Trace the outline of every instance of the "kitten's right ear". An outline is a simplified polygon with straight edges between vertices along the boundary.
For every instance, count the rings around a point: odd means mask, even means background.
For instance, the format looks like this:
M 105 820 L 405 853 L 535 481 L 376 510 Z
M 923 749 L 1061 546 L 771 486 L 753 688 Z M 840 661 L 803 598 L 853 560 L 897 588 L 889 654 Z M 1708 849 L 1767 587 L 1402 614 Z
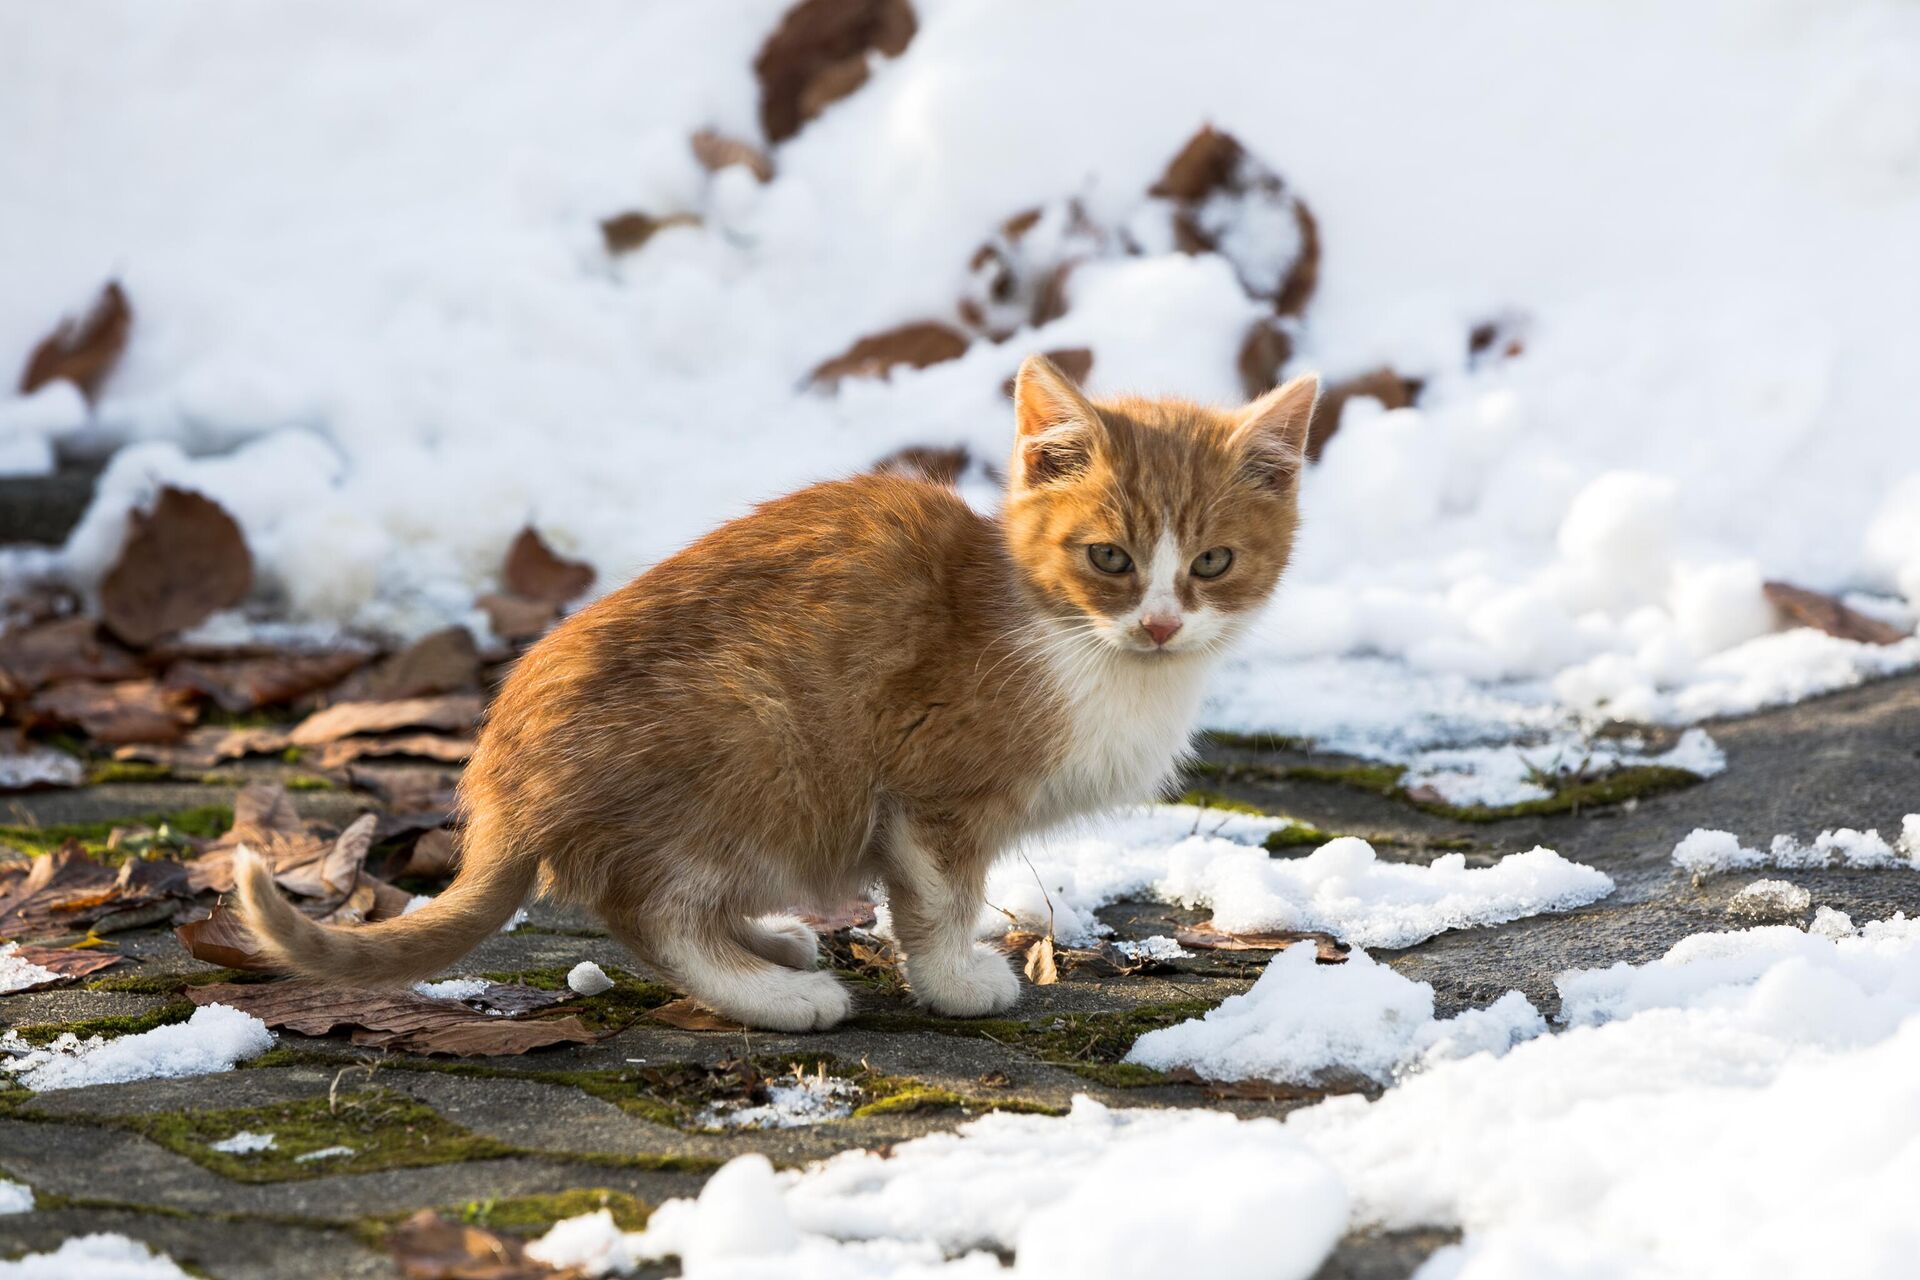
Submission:
M 1043 355 L 1033 355 L 1025 359 L 1015 379 L 1016 441 L 1011 468 L 1014 485 L 1028 487 L 1063 479 L 1084 470 L 1090 461 L 1100 424 L 1098 412 L 1067 375 Z

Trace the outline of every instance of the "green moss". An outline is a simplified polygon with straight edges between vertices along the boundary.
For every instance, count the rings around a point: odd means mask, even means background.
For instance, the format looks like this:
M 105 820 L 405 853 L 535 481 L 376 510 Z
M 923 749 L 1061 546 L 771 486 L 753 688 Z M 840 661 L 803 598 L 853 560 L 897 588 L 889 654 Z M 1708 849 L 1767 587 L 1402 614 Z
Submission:
M 1400 785 L 1404 770 L 1401 766 L 1360 762 L 1333 765 L 1304 764 L 1281 766 L 1274 771 L 1280 776 L 1290 779 L 1335 783 L 1386 796 L 1400 795 Z
M 1293 736 L 1270 733 L 1243 733 L 1215 730 L 1208 730 L 1203 733 L 1202 738 L 1209 745 L 1225 748 L 1265 752 L 1310 750 L 1311 740 Z
M 909 1085 L 856 1107 L 851 1114 L 857 1118 L 938 1110 L 959 1109 L 969 1105 L 969 1100 L 951 1090 L 925 1085 Z
M 575 997 L 563 1005 L 554 1007 L 554 1013 L 575 1013 L 586 1026 L 597 1033 L 615 1031 L 630 1025 L 647 1012 L 673 1000 L 677 994 L 670 988 L 617 970 L 608 975 L 615 984 L 609 991 L 590 997 Z M 567 969 L 554 968 L 528 971 L 486 973 L 479 976 L 491 981 L 520 984 L 550 991 L 567 990 Z
M 1316 848 L 1338 837 L 1338 833 L 1330 832 L 1309 824 L 1296 822 L 1292 825 L 1273 831 L 1262 842 L 1263 847 L 1270 852 L 1306 847 Z
M 1181 795 L 1178 802 L 1187 805 L 1255 816 L 1268 816 L 1267 811 L 1256 805 L 1230 797 L 1221 792 L 1200 788 L 1191 788 Z
M 101 761 L 90 768 L 88 775 L 89 784 L 102 785 L 152 782 L 166 780 L 172 776 L 171 771 L 167 766 L 150 762 L 126 760 Z
M 1514 817 L 1579 812 L 1584 809 L 1602 807 L 1694 786 L 1702 780 L 1698 774 L 1669 766 L 1639 765 L 1620 768 L 1594 778 L 1564 783 L 1551 796 L 1504 806 L 1457 806 L 1421 801 L 1413 802 L 1423 810 L 1467 822 L 1486 823 Z
M 449 1215 L 474 1226 L 515 1235 L 540 1235 L 557 1222 L 605 1209 L 611 1213 L 616 1226 L 626 1231 L 637 1231 L 644 1227 L 651 1211 L 650 1206 L 627 1193 L 603 1188 L 575 1188 L 563 1192 L 474 1201 L 446 1211 Z
M 1088 1079 L 1111 1088 L 1126 1089 L 1152 1086 L 1172 1082 L 1164 1072 L 1135 1063 L 1119 1062 L 1065 1064 L 1068 1068 Z
M 227 983 L 257 983 L 274 980 L 275 974 L 221 968 L 180 973 L 110 975 L 82 983 L 83 990 L 104 992 L 159 995 L 174 994 L 186 987 Z
M 32 1044 L 46 1044 L 69 1032 L 83 1040 L 95 1035 L 110 1037 L 144 1032 L 159 1026 L 186 1021 L 198 1006 L 187 1000 L 180 999 L 167 1002 L 140 1014 L 105 1016 L 60 1023 L 28 1024 L 16 1028 L 21 1038 Z
M 35 855 L 52 852 L 71 839 L 79 842 L 91 853 L 111 860 L 133 855 L 135 849 L 109 850 L 106 843 L 115 828 L 147 827 L 193 837 L 208 838 L 222 834 L 232 826 L 232 808 L 224 805 L 209 805 L 172 812 L 130 815 L 92 822 L 43 825 L 0 825 L 0 842 Z
M 0 1117 L 12 1115 L 18 1108 L 33 1096 L 33 1092 L 17 1082 L 16 1078 L 9 1076 L 0 1077 Z
M 274 1182 L 511 1156 L 519 1152 L 506 1144 L 472 1134 L 404 1094 L 387 1089 L 368 1089 L 340 1096 L 334 1104 L 322 1097 L 249 1108 L 124 1116 L 116 1122 L 221 1175 L 240 1182 Z M 214 1151 L 211 1145 L 244 1130 L 275 1135 L 274 1148 L 248 1155 Z M 298 1156 L 339 1146 L 353 1148 L 350 1154 L 302 1162 Z
M 336 784 L 326 777 L 313 774 L 300 773 L 283 776 L 279 782 L 290 792 L 324 792 L 336 790 Z

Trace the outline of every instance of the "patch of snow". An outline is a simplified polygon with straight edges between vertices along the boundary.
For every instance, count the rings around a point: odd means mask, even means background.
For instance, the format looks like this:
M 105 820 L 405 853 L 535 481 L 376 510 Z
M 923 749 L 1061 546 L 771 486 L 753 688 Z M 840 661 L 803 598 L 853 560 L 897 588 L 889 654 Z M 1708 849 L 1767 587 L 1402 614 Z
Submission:
M 269 1133 L 257 1133 L 242 1129 L 228 1138 L 208 1144 L 211 1150 L 229 1154 L 251 1154 L 274 1149 L 277 1143 L 276 1135 Z
M 1164 935 L 1156 935 L 1136 940 L 1118 941 L 1113 945 L 1129 958 L 1136 961 L 1163 962 L 1186 958 L 1191 954 L 1172 937 Z
M 527 923 L 530 917 L 527 908 L 517 908 L 499 931 L 503 933 L 512 933 Z
M 1274 956 L 1250 991 L 1230 998 L 1201 1017 L 1146 1033 L 1134 1045 L 1125 1060 L 1164 1070 L 1185 1067 L 1211 1080 L 1260 1079 L 1302 1084 L 1320 1083 L 1341 1075 L 1361 1075 L 1385 1085 L 1416 1064 L 1482 1052 L 1503 1053 L 1513 1044 L 1546 1032 L 1546 1022 L 1525 996 L 1510 991 L 1490 1007 L 1436 1020 L 1432 986 L 1406 978 L 1356 946 L 1342 965 L 1318 965 L 1312 943 L 1299 943 Z
M 1848 914 L 1826 906 L 1817 907 L 1807 927 L 1808 933 L 1834 940 L 1849 936 L 1857 932 Z
M 1836 829 L 1821 832 L 1809 846 L 1789 834 L 1776 835 L 1765 850 L 1744 847 L 1734 833 L 1704 828 L 1695 829 L 1674 846 L 1672 864 L 1697 876 L 1764 867 L 1807 869 L 1834 866 L 1862 869 L 1907 868 L 1920 870 L 1920 814 L 1909 814 L 1903 820 L 1901 837 L 1891 845 L 1875 830 Z
M 415 983 L 412 990 L 417 994 L 434 999 L 461 1001 L 480 995 L 492 985 L 488 980 L 475 978 L 454 978 L 432 982 Z
M 1770 923 L 1785 921 L 1800 917 L 1812 906 L 1811 894 L 1803 888 L 1778 879 L 1759 879 L 1740 889 L 1728 902 L 1727 910 L 1730 915 L 1746 919 Z
M 0 1178 L 0 1215 L 30 1212 L 34 1206 L 34 1196 L 31 1188 L 24 1184 Z
M 154 1253 L 146 1244 L 114 1233 L 97 1233 L 67 1239 L 52 1252 L 32 1253 L 10 1260 L 0 1260 L 0 1280 L 98 1280 L 191 1280 L 189 1275 L 164 1254 Z
M 416 894 L 411 897 L 402 909 L 401 915 L 406 915 L 422 908 L 433 901 L 434 895 Z
M 594 996 L 612 989 L 615 984 L 598 965 L 590 961 L 582 961 L 571 969 L 567 976 L 567 985 L 572 991 L 583 996 Z
M 823 1066 L 811 1075 L 803 1070 L 766 1081 L 767 1102 L 754 1105 L 713 1104 L 702 1113 L 700 1122 L 708 1127 L 730 1129 L 766 1129 L 810 1126 L 849 1115 L 860 1091 L 855 1082 L 827 1074 Z
M 19 944 L 14 942 L 0 943 L 0 994 L 25 990 L 43 983 L 56 980 L 60 976 L 51 970 L 18 956 Z
M 1724 753 L 1705 730 L 1690 727 L 1666 753 L 1646 754 L 1637 743 L 1563 734 L 1539 747 L 1514 744 L 1428 750 L 1409 755 L 1401 785 L 1410 790 L 1420 786 L 1431 790 L 1448 804 L 1502 806 L 1550 797 L 1554 789 L 1541 783 L 1566 778 L 1590 780 L 1629 766 L 1660 766 L 1683 769 L 1705 779 L 1725 771 L 1726 761 Z
M 86 768 L 77 758 L 56 748 L 39 744 L 26 744 L 23 749 L 0 752 L 0 791 L 22 790 L 46 786 L 75 786 L 85 780 Z M 0 475 L 5 473 L 0 465 Z
M 334 1145 L 298 1155 L 294 1157 L 295 1162 L 304 1163 L 350 1156 L 355 1153 L 356 1149 L 350 1146 L 342 1145 Z
M 85 425 L 90 415 L 86 400 L 78 388 L 67 379 L 57 379 L 30 393 L 0 399 L 0 476 L 44 476 L 55 471 L 55 443 L 61 437 Z
M 187 1021 L 110 1039 L 95 1036 L 83 1042 L 69 1032 L 44 1047 L 29 1047 L 11 1030 L 0 1041 L 14 1056 L 0 1062 L 0 1071 L 11 1073 L 24 1086 L 37 1092 L 147 1079 L 191 1076 L 229 1070 L 238 1062 L 266 1051 L 274 1043 L 272 1034 L 260 1019 L 218 1003 L 198 1007 Z

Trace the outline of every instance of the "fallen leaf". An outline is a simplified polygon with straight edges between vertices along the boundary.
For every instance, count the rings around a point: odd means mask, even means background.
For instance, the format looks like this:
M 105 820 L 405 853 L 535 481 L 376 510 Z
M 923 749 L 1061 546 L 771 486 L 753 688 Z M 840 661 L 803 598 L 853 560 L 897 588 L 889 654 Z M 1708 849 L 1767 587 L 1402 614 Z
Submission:
M 531 526 L 522 529 L 508 550 L 500 579 L 506 591 L 520 598 L 559 606 L 577 598 L 589 589 L 594 579 L 593 567 L 583 562 L 567 559 L 556 554 Z
M 235 913 L 217 904 L 209 916 L 175 926 L 174 934 L 191 956 L 204 962 L 218 966 L 249 971 L 259 971 L 270 967 L 258 941 Z
M 1791 625 L 1809 627 L 1841 639 L 1876 645 L 1890 645 L 1908 638 L 1908 634 L 1888 623 L 1859 612 L 1832 596 L 1778 581 L 1768 581 L 1763 587 L 1766 598 Z
M 1277 315 L 1302 315 L 1317 286 L 1320 258 L 1317 221 L 1279 175 L 1250 154 L 1230 133 L 1203 125 L 1174 157 L 1148 194 L 1172 202 L 1172 235 L 1177 248 L 1192 254 L 1216 252 L 1228 260 L 1249 296 L 1271 301 Z M 1270 251 L 1243 258 L 1236 255 L 1237 238 L 1223 232 L 1248 220 L 1263 225 L 1276 214 L 1292 220 L 1297 246 L 1291 258 L 1282 265 L 1271 260 L 1271 233 L 1258 238 Z
M 1005 340 L 1023 328 L 1038 328 L 1067 313 L 1067 283 L 1079 262 L 1109 255 L 1120 241 L 1092 219 L 1083 203 L 1074 198 L 1027 209 L 1007 219 L 968 259 L 966 280 L 957 306 L 965 324 L 997 342 Z M 1044 224 L 1045 234 L 1032 234 Z
M 12 959 L 32 964 L 51 972 L 52 978 L 31 984 L 11 988 L 0 994 L 20 994 L 61 986 L 119 963 L 123 957 L 109 952 L 68 948 L 18 945 L 8 954 Z
M 699 163 L 710 172 L 717 172 L 725 168 L 737 165 L 747 168 L 760 183 L 771 181 L 774 172 L 772 162 L 765 152 L 747 142 L 720 134 L 712 130 L 703 130 L 693 135 L 690 147 Z
M 1276 317 L 1261 317 L 1249 325 L 1236 358 L 1244 393 L 1249 400 L 1258 398 L 1278 385 L 1282 371 L 1294 353 L 1294 344 L 1290 334 Z
M 544 602 L 527 600 L 504 593 L 489 593 L 479 597 L 476 603 L 487 616 L 490 628 L 497 637 L 509 641 L 527 640 L 540 636 L 551 626 L 558 614 L 555 606 Z
M 97 400 L 100 389 L 123 353 L 129 338 L 133 314 L 125 293 L 118 281 L 107 282 L 84 316 L 78 320 L 65 319 L 33 349 L 19 380 L 19 391 L 26 395 L 53 381 L 64 378 L 77 386 L 90 403 Z
M 1318 933 L 1287 931 L 1263 932 L 1230 932 L 1218 930 L 1210 922 L 1176 929 L 1175 940 L 1183 946 L 1203 950 L 1258 950 L 1279 951 L 1303 941 L 1313 941 L 1316 945 L 1316 961 L 1323 964 L 1344 963 L 1349 948 L 1330 935 Z
M 866 378 L 881 377 L 902 366 L 918 369 L 959 358 L 971 345 L 966 335 L 942 322 L 924 321 L 906 324 L 862 338 L 844 353 L 823 362 L 813 370 L 809 380 L 816 385 L 831 387 L 843 379 L 853 377 Z
M 132 679 L 146 674 L 141 664 L 130 652 L 101 635 L 95 619 L 64 618 L 18 629 L 0 635 L 0 692 L 19 697 L 55 681 L 78 680 L 109 682 Z
M 459 771 L 429 766 L 375 766 L 347 767 L 346 778 L 355 787 L 372 793 L 391 811 L 398 814 L 446 814 L 454 808 Z
M 1380 368 L 1325 386 L 1310 421 L 1306 452 L 1310 460 L 1317 461 L 1327 442 L 1338 429 L 1345 404 L 1354 397 L 1376 398 L 1388 410 L 1408 408 L 1415 403 L 1422 386 L 1419 380 L 1406 378 L 1387 368 Z
M 353 890 L 370 849 L 377 818 L 368 812 L 356 819 L 329 845 L 314 857 L 297 862 L 284 862 L 274 868 L 276 883 L 289 892 L 312 898 L 331 899 L 344 897 Z
M 252 582 L 252 558 L 238 525 L 220 505 L 200 494 L 167 485 L 150 513 L 136 510 L 129 514 L 128 534 L 117 559 L 100 585 L 100 604 L 105 625 L 122 640 L 137 647 L 198 624 L 214 612 L 237 604 L 246 597 Z
M 753 64 L 760 86 L 760 120 L 768 141 L 778 144 L 794 135 L 826 106 L 855 89 L 864 78 L 864 66 L 869 50 L 893 57 L 904 51 L 918 29 L 914 13 L 907 0 L 804 0 L 788 9 L 781 23 L 761 47 Z
M 352 736 L 390 732 L 405 729 L 425 729 L 459 732 L 470 732 L 481 718 L 482 698 L 472 694 L 457 694 L 376 702 L 342 702 L 313 713 L 294 728 L 287 738 L 293 745 L 312 746 Z
M 272 1027 L 320 1037 L 345 1028 L 355 1044 L 427 1054 L 466 1056 L 513 1055 L 556 1044 L 594 1042 L 597 1037 L 574 1016 L 539 1020 L 495 1016 L 477 1012 L 457 1001 L 432 999 L 412 992 L 336 988 L 301 979 L 265 983 L 208 985 L 189 989 L 188 996 L 197 1004 L 221 1003 L 258 1017 Z
M 645 1016 L 663 1024 L 687 1031 L 737 1031 L 745 1029 L 741 1025 L 725 1018 L 691 999 L 682 997 L 648 1011 Z
M 392 1229 L 387 1236 L 387 1245 L 404 1280 L 580 1280 L 586 1274 L 578 1268 L 557 1269 L 527 1257 L 525 1242 L 484 1228 L 448 1220 L 432 1210 L 421 1210 Z
M 294 654 L 213 662 L 190 660 L 175 663 L 167 671 L 163 681 L 165 687 L 190 691 L 208 697 L 227 712 L 242 713 L 280 704 L 332 686 L 366 664 L 370 654 L 344 651 L 312 654 Z
M 1057 954 L 1057 959 L 1071 972 L 1087 972 L 1099 976 L 1129 976 L 1156 967 L 1167 967 L 1150 960 L 1136 958 L 1113 943 L 1104 941 L 1091 948 L 1063 948 Z
M 1469 368 L 1476 367 L 1493 359 L 1512 359 L 1524 353 L 1526 322 L 1523 316 L 1507 315 L 1474 325 L 1469 333 L 1468 346 Z
M 424 734 L 403 734 L 390 736 L 350 737 L 326 744 L 316 749 L 313 760 L 318 767 L 329 770 L 337 769 L 366 757 L 412 757 L 456 763 L 466 761 L 474 751 L 475 741 L 471 738 Z
M 192 695 L 182 690 L 166 688 L 153 678 L 109 683 L 73 681 L 52 685 L 36 693 L 22 708 L 30 723 L 46 723 L 77 727 L 89 737 L 104 744 L 165 743 L 179 739 L 196 717 Z
M 1053 985 L 1059 982 L 1053 938 L 1044 934 L 1028 947 L 1025 954 L 1024 971 L 1029 981 L 1036 985 Z
M 443 828 L 423 832 L 399 862 L 388 864 L 387 873 L 389 878 L 442 878 L 452 875 L 458 868 L 459 846 L 452 833 Z
M 671 227 L 700 225 L 701 221 L 696 215 L 685 213 L 674 214 L 657 217 L 635 211 L 630 211 L 604 218 L 600 224 L 604 245 L 610 254 L 619 255 L 639 249 L 658 232 Z
M 402 650 L 354 674 L 330 693 L 330 700 L 338 702 L 385 701 L 473 691 L 480 687 L 480 664 L 478 651 L 471 633 L 465 626 L 452 626 L 428 634 Z
M 191 891 L 180 863 L 130 861 L 117 870 L 93 859 L 77 841 L 70 841 L 53 852 L 35 859 L 24 875 L 10 879 L 0 899 L 0 940 L 27 940 L 88 931 L 109 933 L 158 921 L 171 915 Z
M 267 728 L 230 728 L 219 726 L 202 726 L 190 730 L 175 742 L 130 744 L 116 748 L 113 754 L 116 760 L 140 760 L 163 765 L 175 770 L 202 771 L 226 761 L 253 755 L 281 753 L 290 745 L 285 731 Z

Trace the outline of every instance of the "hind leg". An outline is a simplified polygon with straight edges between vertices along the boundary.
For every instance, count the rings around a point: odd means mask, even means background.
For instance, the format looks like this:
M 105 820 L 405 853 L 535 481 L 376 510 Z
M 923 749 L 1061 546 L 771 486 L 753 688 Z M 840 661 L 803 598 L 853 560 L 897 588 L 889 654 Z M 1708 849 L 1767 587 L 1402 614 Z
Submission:
M 798 972 L 770 961 L 749 943 L 776 937 L 771 931 L 758 930 L 746 920 L 723 920 L 708 916 L 659 916 L 651 918 L 643 929 L 611 928 L 618 938 L 682 987 L 690 996 L 728 1018 L 754 1027 L 782 1031 L 824 1030 L 842 1020 L 850 1010 L 849 995 L 831 975 L 823 972 Z M 790 938 L 781 938 L 789 955 L 797 952 Z
M 775 964 L 804 971 L 815 969 L 820 949 L 818 936 L 812 927 L 794 915 L 781 913 L 763 916 L 745 922 L 742 942 L 754 953 Z

